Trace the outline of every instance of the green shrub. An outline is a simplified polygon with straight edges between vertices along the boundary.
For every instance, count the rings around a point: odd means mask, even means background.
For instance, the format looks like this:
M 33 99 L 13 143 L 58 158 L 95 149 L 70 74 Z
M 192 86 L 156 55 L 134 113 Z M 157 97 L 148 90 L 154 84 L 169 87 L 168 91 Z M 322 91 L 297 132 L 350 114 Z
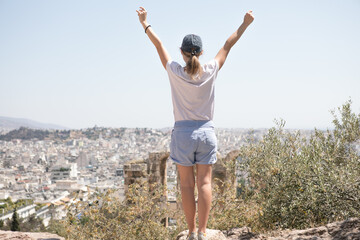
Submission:
M 351 112 L 351 102 L 349 101 L 338 109 L 342 118 L 338 119 L 333 110 L 335 130 L 322 131 L 315 130 L 309 139 L 300 135 L 299 131 L 294 133 L 284 130 L 285 121 L 279 121 L 276 128 L 271 128 L 259 143 L 252 143 L 241 148 L 241 154 L 248 170 L 250 178 L 250 189 L 249 198 L 255 201 L 260 205 L 259 218 L 259 226 L 264 229 L 285 228 L 303 228 L 323 224 L 337 220 L 360 216 L 360 158 L 354 147 L 356 143 L 360 138 L 360 116 Z
M 214 184 L 213 194 L 212 205 L 209 217 L 207 228 L 223 230 L 228 230 L 232 228 L 242 226 L 254 217 L 251 209 L 245 204 L 244 200 L 237 197 L 236 194 L 235 188 L 229 181 L 225 181 L 222 186 L 223 191 L 221 191 L 218 185 Z M 256 206 L 251 206 L 253 210 Z M 219 182 L 221 180 L 215 179 Z

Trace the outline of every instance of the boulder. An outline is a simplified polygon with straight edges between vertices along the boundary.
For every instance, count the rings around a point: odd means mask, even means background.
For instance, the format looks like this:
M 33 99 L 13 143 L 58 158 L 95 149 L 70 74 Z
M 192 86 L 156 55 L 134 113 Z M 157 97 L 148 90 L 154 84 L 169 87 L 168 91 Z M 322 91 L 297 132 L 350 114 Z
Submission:
M 225 233 L 227 239 L 235 240 L 302 240 L 360 240 L 360 218 L 352 218 L 347 220 L 331 223 L 324 226 L 315 227 L 302 230 L 283 230 L 274 232 L 270 232 L 267 234 L 259 234 L 259 235 L 252 233 L 250 229 L 246 227 L 239 228 L 235 228 L 230 230 Z
M 266 234 L 256 234 L 252 232 L 250 228 L 246 227 L 236 228 L 231 229 L 227 231 L 220 232 L 222 231 L 211 229 L 205 229 L 209 240 L 221 240 L 225 239 L 230 240 L 360 240 L 360 218 L 351 218 L 347 220 L 331 223 L 324 226 L 315 227 L 302 230 L 282 230 L 278 231 L 270 232 Z M 182 232 L 177 236 L 176 240 L 185 240 L 188 234 L 188 230 Z
M 57 236 L 59 235 L 49 233 L 33 232 L 22 232 L 4 231 L 0 230 L 0 239 L 5 240 L 66 240 L 62 237 Z
M 206 229 L 206 232 L 207 240 L 225 240 L 227 239 L 223 233 L 219 230 L 210 229 Z M 186 230 L 178 234 L 176 240 L 186 240 L 187 236 L 188 236 L 189 232 L 190 231 Z
M 258 236 L 256 234 L 252 233 L 250 228 L 246 227 L 241 227 L 243 228 L 234 228 L 229 231 L 224 232 L 224 233 L 227 237 L 227 239 L 232 240 L 247 240 L 254 239 Z

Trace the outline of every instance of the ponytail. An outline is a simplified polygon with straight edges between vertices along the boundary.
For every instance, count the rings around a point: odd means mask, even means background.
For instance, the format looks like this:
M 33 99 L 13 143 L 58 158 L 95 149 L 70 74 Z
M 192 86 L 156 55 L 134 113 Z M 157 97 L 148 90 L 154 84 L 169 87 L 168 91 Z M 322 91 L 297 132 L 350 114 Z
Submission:
M 199 54 L 184 53 L 189 59 L 187 63 L 186 64 L 185 70 L 187 74 L 189 74 L 192 79 L 193 79 L 193 77 L 201 71 L 201 66 L 200 62 L 198 58 L 201 55 Z

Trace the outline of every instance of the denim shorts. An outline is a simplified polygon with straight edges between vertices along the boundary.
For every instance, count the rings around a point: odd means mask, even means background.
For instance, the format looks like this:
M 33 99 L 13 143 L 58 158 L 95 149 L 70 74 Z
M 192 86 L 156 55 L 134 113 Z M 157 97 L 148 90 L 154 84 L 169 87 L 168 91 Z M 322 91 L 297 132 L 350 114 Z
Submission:
M 192 166 L 196 164 L 214 164 L 217 160 L 216 154 L 217 150 L 217 139 L 215 134 L 215 130 L 213 121 L 186 120 L 182 121 L 176 121 L 174 127 L 172 131 L 170 147 L 170 158 L 176 163 L 183 166 Z

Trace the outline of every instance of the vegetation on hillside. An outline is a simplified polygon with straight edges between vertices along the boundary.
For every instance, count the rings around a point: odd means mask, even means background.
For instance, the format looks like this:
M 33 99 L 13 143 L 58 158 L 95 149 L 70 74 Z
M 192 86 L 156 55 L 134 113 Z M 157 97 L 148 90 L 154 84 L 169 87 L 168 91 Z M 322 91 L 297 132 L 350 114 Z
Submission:
M 233 181 L 226 181 L 219 184 L 214 184 L 212 209 L 209 218 L 208 227 L 223 230 L 228 230 L 234 227 L 248 226 L 257 231 L 264 231 L 287 228 L 306 228 L 352 217 L 360 217 L 360 158 L 358 149 L 360 137 L 360 114 L 357 115 L 351 111 L 351 102 L 347 101 L 339 110 L 339 116 L 333 111 L 334 121 L 334 130 L 320 131 L 315 129 L 314 133 L 308 138 L 301 136 L 299 132 L 289 132 L 284 129 L 285 121 L 279 121 L 276 127 L 270 129 L 260 142 L 251 141 L 240 149 L 238 160 L 226 162 L 226 167 L 231 174 L 230 178 L 235 177 L 234 169 L 237 163 L 247 175 L 243 182 L 241 195 L 237 195 Z M 96 203 L 90 206 L 78 204 L 72 210 L 65 221 L 51 224 L 53 231 L 69 239 L 172 239 L 180 232 L 187 229 L 182 210 L 170 210 L 163 201 L 163 187 L 159 185 L 150 190 L 146 183 L 136 184 L 130 185 L 127 195 L 127 201 L 121 202 L 110 193 L 98 196 Z M 173 217 L 177 219 L 176 227 L 164 227 L 164 217 Z M 177 196 L 181 202 L 181 196 Z
M 249 171 L 250 181 L 246 198 L 257 202 L 260 216 L 258 226 L 263 229 L 286 228 L 304 228 L 324 224 L 338 220 L 360 216 L 360 150 L 355 147 L 360 145 L 360 115 L 351 112 L 351 102 L 347 101 L 339 110 L 339 116 L 333 111 L 334 121 L 334 130 L 320 131 L 315 129 L 309 140 L 298 133 L 290 133 L 284 130 L 284 121 L 278 122 L 277 127 L 270 129 L 261 142 L 249 144 L 241 149 L 241 154 L 245 163 L 245 168 Z
M 28 140 L 35 140 L 33 139 L 39 140 L 50 139 L 48 138 L 54 139 L 65 140 L 69 138 L 70 136 L 70 130 L 53 130 L 33 129 L 25 127 L 20 127 L 19 129 L 15 129 L 5 134 L 1 135 L 0 136 L 0 140 L 6 141 L 10 141 L 15 139 Z
M 26 206 L 30 204 L 33 204 L 33 200 L 31 199 L 18 199 L 17 201 L 13 202 L 11 198 L 9 197 L 5 199 L 0 199 L 0 209 L 1 213 L 6 214 L 13 211 L 15 208 L 18 209 L 19 209 Z
M 19 216 L 17 213 L 18 210 L 33 203 L 33 199 L 18 199 L 17 201 L 13 202 L 9 196 L 7 199 L 0 199 L 0 211 L 2 214 L 2 216 L 6 214 L 12 213 L 12 218 L 4 221 L 0 219 L 0 230 L 4 230 L 19 231 L 29 232 L 46 231 L 46 229 L 42 222 L 42 219 L 38 218 L 33 214 L 26 219 L 19 218 Z M 42 206 L 40 203 L 38 206 Z

